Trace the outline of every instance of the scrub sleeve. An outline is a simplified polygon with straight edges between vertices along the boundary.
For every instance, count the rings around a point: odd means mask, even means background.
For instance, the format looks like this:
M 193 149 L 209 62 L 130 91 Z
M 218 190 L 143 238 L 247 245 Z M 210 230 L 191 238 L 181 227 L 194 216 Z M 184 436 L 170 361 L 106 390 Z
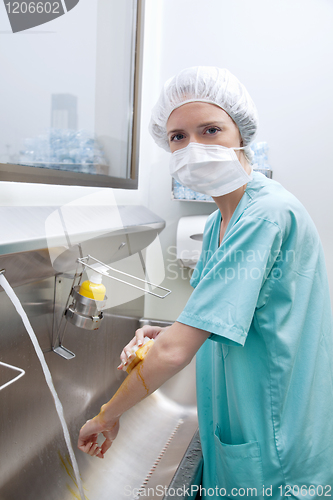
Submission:
M 244 345 L 258 302 L 259 296 L 263 286 L 269 288 L 269 282 L 274 279 L 274 270 L 277 266 L 276 259 L 279 253 L 281 245 L 281 232 L 276 224 L 264 220 L 251 217 L 245 217 L 237 223 L 237 227 L 209 259 L 198 280 L 198 269 L 196 269 L 191 284 L 197 289 L 192 294 L 184 310 L 178 319 L 179 322 L 185 322 L 191 326 L 211 332 L 210 339 L 221 341 L 225 344 L 234 343 Z M 203 265 L 200 261 L 199 268 Z

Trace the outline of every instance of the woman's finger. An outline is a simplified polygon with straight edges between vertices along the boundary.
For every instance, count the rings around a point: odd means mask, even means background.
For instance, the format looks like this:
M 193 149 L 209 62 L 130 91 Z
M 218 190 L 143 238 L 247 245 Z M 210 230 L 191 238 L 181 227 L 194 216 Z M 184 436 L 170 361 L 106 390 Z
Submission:
M 120 355 L 120 358 L 123 359 L 127 359 L 129 354 L 131 353 L 132 347 L 136 345 L 136 337 L 133 337 L 131 341 L 125 346 Z
M 135 333 L 137 341 L 137 345 L 142 345 L 144 337 L 148 337 L 152 339 L 155 339 L 165 328 L 159 326 L 145 325 L 141 328 L 135 331 Z
M 97 448 L 98 450 L 99 448 L 99 447 L 98 443 L 93 443 L 89 450 L 88 454 L 91 456 L 95 456 Z
M 90 455 L 92 455 L 93 452 L 96 448 L 97 443 L 96 443 L 89 441 L 88 442 L 82 445 L 78 446 L 80 450 Z
M 143 327 L 138 329 L 135 333 L 136 339 L 136 344 L 139 346 L 143 344 L 144 337 L 154 338 L 157 334 L 156 329 L 158 327 L 154 327 L 150 325 L 144 325 Z
M 144 341 L 144 337 L 148 337 L 154 340 L 165 328 L 149 325 L 145 325 L 141 328 L 137 329 L 135 333 L 135 337 L 126 345 L 120 355 L 120 359 L 121 363 L 117 367 L 118 370 L 122 370 L 134 358 L 135 354 L 131 352 L 132 347 L 136 345 L 140 347 Z
M 120 364 L 117 368 L 121 370 L 122 369 L 126 366 L 127 366 L 130 361 L 135 357 L 135 353 L 129 352 L 127 350 L 127 353 L 123 351 L 120 356 L 121 363 Z
M 92 443 L 87 443 L 85 444 L 79 445 L 78 448 L 85 453 L 89 453 L 90 448 Z
M 148 336 L 150 335 L 145 335 L 144 331 L 145 333 L 144 327 L 137 330 L 136 329 L 135 335 L 136 341 L 136 345 L 141 346 L 143 343 L 144 336 Z
M 110 448 L 113 442 L 113 441 L 109 439 L 105 439 L 105 440 L 101 447 L 101 452 L 103 456 L 109 448 Z

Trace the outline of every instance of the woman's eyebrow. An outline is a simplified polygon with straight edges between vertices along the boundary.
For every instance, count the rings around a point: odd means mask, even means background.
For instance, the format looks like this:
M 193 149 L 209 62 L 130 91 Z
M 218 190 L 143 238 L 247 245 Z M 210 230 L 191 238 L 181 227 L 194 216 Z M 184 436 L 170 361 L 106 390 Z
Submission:
M 221 121 L 209 121 L 211 122 L 203 123 L 197 126 L 197 128 L 203 128 L 209 126 L 217 125 L 219 126 L 224 125 L 225 122 Z
M 183 132 L 184 132 L 184 129 L 177 128 L 179 129 L 175 129 L 167 132 L 167 136 L 168 135 L 178 132 L 176 133 Z
M 199 128 L 203 128 L 209 126 L 222 126 L 226 123 L 222 121 L 211 121 L 209 122 L 200 124 L 196 127 L 199 129 Z M 184 132 L 184 129 L 178 128 L 176 129 L 174 129 L 166 133 L 169 135 L 178 132 Z

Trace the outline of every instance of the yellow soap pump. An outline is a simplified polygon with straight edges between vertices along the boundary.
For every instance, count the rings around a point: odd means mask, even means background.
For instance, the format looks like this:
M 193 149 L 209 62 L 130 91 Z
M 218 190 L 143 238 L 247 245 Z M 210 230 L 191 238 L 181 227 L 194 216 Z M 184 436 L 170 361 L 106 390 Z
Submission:
M 106 293 L 106 289 L 102 282 L 102 275 L 96 272 L 92 274 L 89 280 L 84 281 L 81 285 L 79 290 L 79 294 L 90 299 L 98 301 L 103 301 Z

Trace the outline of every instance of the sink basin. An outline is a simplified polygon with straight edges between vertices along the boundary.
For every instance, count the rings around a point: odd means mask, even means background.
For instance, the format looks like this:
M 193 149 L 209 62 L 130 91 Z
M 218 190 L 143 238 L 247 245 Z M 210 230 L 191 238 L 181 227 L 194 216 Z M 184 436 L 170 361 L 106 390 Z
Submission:
M 161 499 L 162 492 L 167 494 L 168 488 L 189 444 L 197 430 L 197 416 L 195 386 L 195 358 L 189 365 L 168 381 L 157 391 L 123 415 L 120 422 L 120 430 L 116 440 L 103 460 L 93 459 L 88 458 L 89 466 L 82 471 L 82 475 L 87 493 L 87 500 L 132 499 L 149 496 L 149 499 Z
M 112 303 L 104 313 L 104 318 L 98 331 L 83 330 L 68 322 L 63 347 L 76 355 L 67 360 L 52 351 L 73 279 L 69 272 L 76 260 L 75 253 L 80 243 L 83 254 L 89 253 L 106 262 L 123 262 L 126 272 L 131 273 L 131 257 L 137 257 L 142 271 L 142 256 L 137 253 L 150 245 L 165 225 L 164 221 L 144 207 L 119 207 L 119 217 L 115 217 L 112 209 L 107 217 L 104 207 L 85 208 L 73 206 L 58 213 L 53 207 L 5 207 L 2 214 L 5 225 L 0 244 L 0 266 L 27 314 L 52 376 L 53 382 L 63 408 L 83 484 L 86 500 L 124 500 L 150 496 L 151 500 L 160 499 L 172 480 L 197 427 L 194 359 L 188 366 L 151 395 L 121 417 L 119 435 L 103 460 L 91 457 L 78 450 L 76 446 L 79 431 L 84 422 L 98 413 L 102 404 L 108 401 L 120 386 L 127 374 L 117 371 L 120 352 L 134 335 L 136 329 L 148 320 L 139 322 L 144 310 L 144 293 L 131 296 L 128 285 L 114 282 L 110 285 Z M 1 457 L 0 480 L 0 500 L 64 500 L 81 499 L 53 399 L 47 385 L 37 356 L 23 323 L 10 300 L 0 286 L 0 362 L 0 387 L 4 386 L 0 393 L 0 451 Z M 8 365 L 24 375 L 11 384 L 7 382 L 14 376 Z M 64 234 L 68 236 L 70 228 L 71 244 L 64 247 Z M 53 223 L 63 219 L 67 213 L 66 225 Z M 51 242 L 54 246 L 54 255 L 46 248 Z M 49 220 L 52 231 L 44 231 Z
M 195 360 L 158 390 L 126 413 L 121 417 L 119 435 L 103 460 L 86 455 L 76 448 L 79 429 L 87 419 L 98 413 L 100 406 L 112 397 L 126 375 L 116 369 L 122 348 L 133 336 L 140 323 L 136 318 L 114 315 L 106 312 L 102 327 L 96 332 L 83 331 L 68 323 L 65 346 L 77 354 L 73 360 L 65 360 L 49 350 L 48 328 L 51 322 L 47 307 L 44 315 L 34 316 L 30 318 L 51 371 L 55 387 L 61 400 L 82 479 L 86 500 L 121 500 L 145 497 L 149 488 L 149 499 L 162 499 L 197 429 L 197 419 L 195 385 Z M 1 446 L 0 500 L 22 499 L 27 500 L 65 500 L 80 499 L 73 470 L 52 399 L 47 387 L 36 356 L 18 316 L 10 313 L 11 307 L 3 293 L 1 297 L 2 337 L 3 352 L 7 354 L 4 360 L 22 368 L 26 373 L 22 378 L 1 392 L 0 420 Z M 15 290 L 22 300 L 27 297 L 28 284 Z M 52 287 L 46 287 L 46 293 L 52 294 Z M 16 349 L 18 338 L 20 343 L 20 349 Z

